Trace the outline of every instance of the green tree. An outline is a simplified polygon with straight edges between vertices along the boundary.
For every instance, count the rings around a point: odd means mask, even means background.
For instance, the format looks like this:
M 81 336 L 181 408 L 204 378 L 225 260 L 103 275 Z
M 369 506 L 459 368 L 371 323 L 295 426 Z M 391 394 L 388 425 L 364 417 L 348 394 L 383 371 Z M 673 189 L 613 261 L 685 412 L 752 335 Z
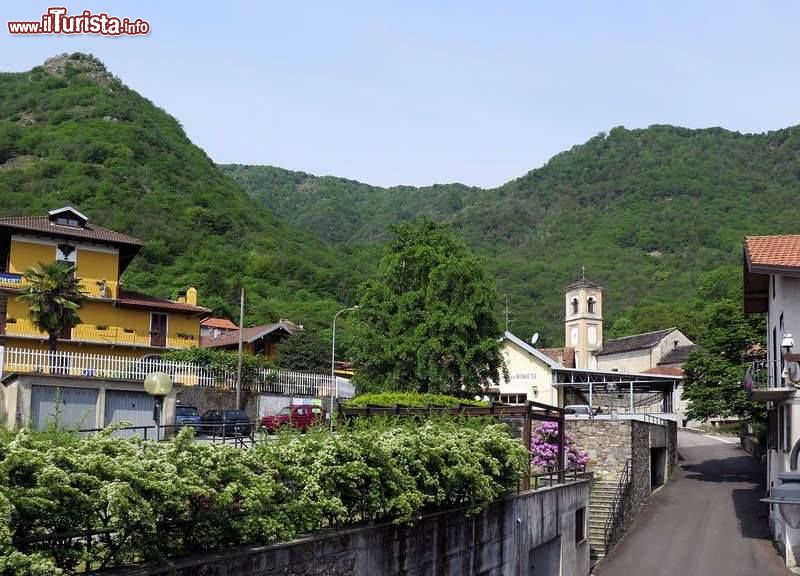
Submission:
M 316 334 L 309 330 L 299 330 L 280 344 L 277 362 L 278 367 L 289 370 L 296 370 L 308 372 L 326 372 L 330 370 L 330 350 L 326 343 Z
M 763 344 L 763 318 L 759 316 L 745 316 L 739 302 L 725 299 L 707 305 L 701 315 L 699 348 L 692 353 L 684 367 L 686 380 L 684 396 L 690 404 L 686 415 L 692 419 L 704 420 L 716 416 L 736 416 L 748 418 L 761 415 L 764 408 L 750 399 L 749 394 L 741 385 L 748 363 L 756 359 Z
M 496 294 L 494 282 L 486 273 L 477 258 L 471 255 L 463 243 L 455 239 L 445 226 L 426 220 L 393 226 L 394 238 L 387 248 L 380 264 L 378 278 L 366 282 L 360 287 L 359 302 L 351 351 L 356 371 L 355 383 L 359 391 L 411 391 L 445 393 L 463 396 L 481 392 L 485 384 L 507 375 L 500 351 L 501 328 L 495 314 Z
M 78 312 L 85 299 L 80 284 L 80 279 L 75 276 L 74 265 L 61 261 L 57 261 L 50 263 L 39 263 L 40 268 L 30 268 L 25 273 L 26 284 L 17 299 L 29 306 L 29 318 L 40 331 L 48 334 L 48 343 L 51 353 L 56 351 L 58 339 L 63 332 L 71 329 L 81 322 Z

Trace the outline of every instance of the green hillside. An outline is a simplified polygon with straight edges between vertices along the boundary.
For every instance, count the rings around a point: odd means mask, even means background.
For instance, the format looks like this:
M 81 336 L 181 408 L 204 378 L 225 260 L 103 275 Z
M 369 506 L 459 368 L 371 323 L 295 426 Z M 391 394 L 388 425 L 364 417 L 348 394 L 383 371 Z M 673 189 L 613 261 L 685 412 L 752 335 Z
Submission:
M 549 345 L 563 340 L 561 288 L 586 268 L 586 276 L 606 286 L 605 315 L 608 327 L 624 315 L 632 321 L 619 323 L 621 331 L 657 329 L 675 323 L 692 333 L 692 317 L 688 304 L 704 274 L 723 265 L 729 271 L 741 266 L 742 237 L 746 234 L 796 232 L 800 227 L 793 201 L 800 191 L 800 135 L 796 127 L 764 134 L 745 135 L 717 128 L 692 130 L 669 126 L 655 126 L 640 130 L 614 129 L 551 159 L 546 165 L 495 189 L 471 188 L 458 184 L 417 187 L 380 188 L 334 177 L 318 177 L 267 166 L 224 166 L 222 170 L 239 181 L 252 196 L 294 225 L 302 227 L 326 241 L 374 254 L 375 246 L 386 239 L 386 225 L 422 214 L 451 224 L 459 234 L 484 260 L 498 282 L 499 299 L 508 294 L 513 321 L 510 329 L 524 337 L 540 330 Z
M 197 285 L 201 303 L 235 319 L 238 315 L 238 285 L 243 281 L 249 292 L 247 322 L 268 322 L 284 316 L 296 321 L 327 326 L 340 303 L 352 301 L 355 282 L 362 274 L 343 249 L 331 248 L 309 234 L 287 225 L 268 210 L 257 206 L 233 180 L 219 171 L 203 151 L 189 141 L 178 121 L 110 75 L 99 61 L 88 56 L 77 54 L 55 58 L 28 72 L 0 75 L 0 215 L 40 215 L 52 208 L 70 204 L 87 214 L 93 222 L 146 240 L 145 246 L 123 278 L 126 286 L 162 296 L 174 296 L 179 288 Z

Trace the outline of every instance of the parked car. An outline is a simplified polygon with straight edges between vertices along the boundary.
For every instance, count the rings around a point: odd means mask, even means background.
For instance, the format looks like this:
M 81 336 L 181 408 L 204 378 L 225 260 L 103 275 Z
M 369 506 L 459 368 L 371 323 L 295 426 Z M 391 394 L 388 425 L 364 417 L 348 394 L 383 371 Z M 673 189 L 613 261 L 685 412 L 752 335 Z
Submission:
M 564 410 L 567 415 L 592 417 L 592 412 L 591 408 L 587 405 L 567 405 Z
M 198 409 L 194 406 L 180 404 L 176 406 L 175 422 L 176 426 L 189 426 L 197 428 L 198 425 L 201 419 Z
M 278 414 L 262 417 L 260 421 L 261 428 L 269 433 L 272 433 L 283 427 L 287 427 L 306 431 L 311 427 L 325 420 L 326 416 L 326 412 L 318 406 L 314 405 L 293 405 L 282 408 Z
M 200 428 L 202 432 L 209 434 L 230 436 L 243 435 L 249 436 L 252 432 L 252 425 L 248 417 L 245 412 L 241 410 L 225 409 L 218 409 L 216 410 L 207 410 L 200 418 Z

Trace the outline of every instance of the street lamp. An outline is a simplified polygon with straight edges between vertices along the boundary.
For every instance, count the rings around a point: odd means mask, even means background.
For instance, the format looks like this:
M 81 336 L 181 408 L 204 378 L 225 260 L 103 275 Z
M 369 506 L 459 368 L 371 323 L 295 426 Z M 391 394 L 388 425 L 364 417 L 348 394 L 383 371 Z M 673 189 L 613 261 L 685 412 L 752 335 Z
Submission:
M 336 380 L 335 369 L 335 346 L 336 324 L 336 320 L 339 315 L 345 312 L 356 310 L 360 307 L 356 304 L 355 306 L 346 308 L 340 310 L 334 315 L 332 323 L 332 342 L 331 365 L 331 379 L 330 408 L 329 412 L 330 418 L 330 430 L 333 431 L 333 411 L 335 396 L 338 395 L 338 384 Z
M 788 525 L 794 529 L 800 528 L 800 473 L 797 469 L 798 461 L 798 455 L 800 452 L 800 438 L 794 445 L 790 454 L 790 471 L 781 473 L 777 476 L 781 480 L 781 484 L 770 489 L 770 496 L 760 501 L 778 505 L 778 509 L 780 514 Z
M 153 418 L 156 425 L 156 441 L 160 441 L 160 432 L 161 416 L 163 400 L 172 390 L 172 380 L 168 374 L 161 372 L 155 372 L 147 375 L 144 381 L 144 387 L 146 392 L 154 398 Z

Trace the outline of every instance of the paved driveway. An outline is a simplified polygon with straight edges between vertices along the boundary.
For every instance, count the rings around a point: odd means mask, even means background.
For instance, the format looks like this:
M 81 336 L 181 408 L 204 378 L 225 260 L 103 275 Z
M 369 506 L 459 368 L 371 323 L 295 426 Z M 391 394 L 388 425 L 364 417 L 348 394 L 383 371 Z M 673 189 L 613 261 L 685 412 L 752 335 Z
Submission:
M 790 573 L 768 539 L 767 506 L 758 502 L 763 493 L 762 468 L 731 439 L 679 432 L 679 453 L 682 458 L 680 474 L 658 492 L 623 539 L 593 571 L 596 576 L 676 576 L 784 576 Z

